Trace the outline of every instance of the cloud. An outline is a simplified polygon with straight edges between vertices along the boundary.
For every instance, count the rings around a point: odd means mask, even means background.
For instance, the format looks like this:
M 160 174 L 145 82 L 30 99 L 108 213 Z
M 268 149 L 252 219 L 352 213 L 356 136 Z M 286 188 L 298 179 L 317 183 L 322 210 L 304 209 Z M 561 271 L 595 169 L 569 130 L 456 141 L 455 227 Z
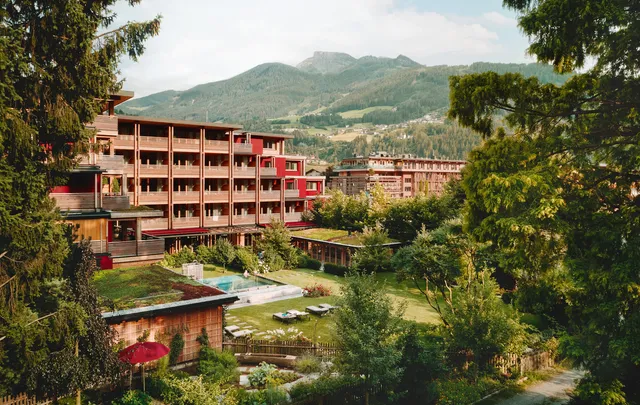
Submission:
M 483 18 L 490 23 L 495 24 L 501 26 L 508 26 L 513 27 L 517 26 L 517 22 L 514 18 L 507 17 L 500 13 L 494 11 L 483 13 Z
M 410 8 L 398 8 L 394 0 L 335 0 L 313 1 L 285 0 L 237 0 L 232 2 L 219 0 L 146 0 L 136 7 L 128 7 L 124 1 L 116 6 L 118 18 L 114 26 L 126 21 L 150 19 L 157 14 L 164 14 L 159 36 L 148 41 L 145 53 L 137 64 L 125 59 L 121 66 L 122 76 L 126 79 L 125 88 L 134 90 L 138 96 L 169 89 L 183 90 L 198 84 L 229 78 L 264 62 L 279 62 L 295 65 L 317 50 L 346 52 L 356 57 L 368 55 L 395 57 L 402 54 L 426 65 L 469 63 L 479 60 L 504 58 L 504 50 L 496 33 L 480 18 L 474 20 L 460 21 L 438 13 Z M 495 19 L 494 13 L 487 13 L 484 20 Z

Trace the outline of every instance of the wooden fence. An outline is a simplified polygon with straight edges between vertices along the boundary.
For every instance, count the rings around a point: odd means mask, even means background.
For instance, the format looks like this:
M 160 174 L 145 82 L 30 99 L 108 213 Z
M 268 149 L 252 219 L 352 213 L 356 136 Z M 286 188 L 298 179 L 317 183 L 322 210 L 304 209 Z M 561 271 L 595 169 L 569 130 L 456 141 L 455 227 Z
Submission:
M 255 340 L 248 338 L 242 338 L 232 339 L 226 338 L 223 342 L 223 349 L 229 350 L 235 353 L 257 353 L 278 354 L 299 356 L 306 355 L 314 355 L 320 357 L 331 357 L 335 356 L 339 349 L 338 345 L 330 343 L 318 343 L 295 341 L 281 341 Z
M 495 367 L 505 374 L 509 372 L 517 371 L 521 374 L 528 372 L 550 367 L 554 366 L 554 361 L 548 352 L 534 352 L 520 356 L 512 354 L 503 356 L 496 356 L 489 361 L 489 364 Z
M 15 397 L 10 396 L 0 397 L 0 405 L 43 405 L 50 404 L 52 401 L 38 401 L 33 397 L 29 397 L 25 394 L 21 394 Z

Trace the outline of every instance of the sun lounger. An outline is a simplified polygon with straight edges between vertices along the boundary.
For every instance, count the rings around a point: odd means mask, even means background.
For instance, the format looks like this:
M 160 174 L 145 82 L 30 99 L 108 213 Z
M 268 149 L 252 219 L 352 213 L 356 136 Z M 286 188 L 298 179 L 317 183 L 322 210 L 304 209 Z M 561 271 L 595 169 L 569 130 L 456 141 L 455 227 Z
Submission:
M 329 312 L 329 309 L 316 306 L 310 306 L 306 307 L 306 310 L 316 315 L 322 316 Z
M 308 320 L 310 315 L 306 312 L 302 312 L 297 310 L 288 310 L 287 313 L 295 315 L 297 319 L 302 320 Z
M 337 306 L 334 306 L 330 304 L 325 303 L 317 305 L 322 308 L 327 309 L 330 311 L 331 311 L 338 308 Z
M 297 319 L 297 316 L 293 314 L 289 313 L 276 313 L 272 315 L 272 318 L 280 321 L 285 323 L 289 323 Z

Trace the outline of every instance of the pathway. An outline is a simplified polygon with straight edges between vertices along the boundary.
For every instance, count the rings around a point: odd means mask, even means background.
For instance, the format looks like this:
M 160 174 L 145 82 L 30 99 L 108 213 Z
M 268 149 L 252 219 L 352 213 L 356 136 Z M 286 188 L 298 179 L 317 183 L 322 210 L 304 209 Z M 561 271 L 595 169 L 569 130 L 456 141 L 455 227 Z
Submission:
M 569 398 L 568 394 L 575 386 L 577 380 L 581 378 L 584 373 L 578 370 L 568 370 L 554 376 L 550 380 L 538 383 L 529 387 L 523 392 L 512 397 L 496 403 L 495 405 L 555 405 L 568 403 Z

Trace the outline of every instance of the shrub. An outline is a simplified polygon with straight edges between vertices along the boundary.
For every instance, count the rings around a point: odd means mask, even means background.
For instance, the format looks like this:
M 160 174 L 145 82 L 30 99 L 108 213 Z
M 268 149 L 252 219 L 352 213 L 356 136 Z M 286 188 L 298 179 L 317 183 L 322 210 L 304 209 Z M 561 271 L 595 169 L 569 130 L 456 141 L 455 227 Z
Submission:
M 343 276 L 348 272 L 348 268 L 344 266 L 331 263 L 325 263 L 324 266 L 324 272 L 335 275 L 339 276 Z
M 259 261 L 257 256 L 253 252 L 250 248 L 238 248 L 236 252 L 236 256 L 235 261 L 237 263 L 237 267 L 243 271 L 247 271 L 250 273 L 254 273 L 259 271 Z
M 307 355 L 309 356 L 304 356 L 298 359 L 295 364 L 295 370 L 300 373 L 304 374 L 317 373 L 321 371 L 322 367 L 321 360 L 317 357 Z
M 296 401 L 323 396 L 334 392 L 344 387 L 362 381 L 357 378 L 349 376 L 340 376 L 336 377 L 328 376 L 322 376 L 315 381 L 307 382 L 301 382 L 294 385 L 289 392 L 292 401 Z
M 185 343 L 183 337 L 181 333 L 176 333 L 173 337 L 170 343 L 169 364 L 174 365 L 176 364 L 180 355 L 184 348 Z
M 437 382 L 438 401 L 436 402 L 440 405 L 450 405 L 469 404 L 481 399 L 482 395 L 479 391 L 478 387 L 463 379 L 456 379 L 454 380 L 443 380 Z
M 179 267 L 183 264 L 190 263 L 196 261 L 196 254 L 190 246 L 185 246 L 180 250 L 172 254 L 165 252 L 164 255 L 164 259 L 160 263 L 161 266 L 168 267 Z
M 304 336 L 303 332 L 294 327 L 290 327 L 285 330 L 283 329 L 269 330 L 265 333 L 272 337 L 269 339 L 276 341 L 276 340 L 285 341 L 285 340 L 289 341 L 291 340 L 303 342 L 310 342 L 311 340 Z
M 305 287 L 302 292 L 305 297 L 315 298 L 319 297 L 330 296 L 332 292 L 330 288 L 324 286 L 316 283 L 315 285 Z
M 140 391 L 135 390 L 133 391 L 128 391 L 118 400 L 113 401 L 112 404 L 117 405 L 149 405 L 152 401 L 152 397 Z
M 223 393 L 219 386 L 204 381 L 202 375 L 195 378 L 178 378 L 172 375 L 168 375 L 162 378 L 162 390 L 160 395 L 164 402 L 170 405 L 219 405 L 218 399 Z
M 223 266 L 224 271 L 226 271 L 226 267 L 232 263 L 236 257 L 236 250 L 231 242 L 224 238 L 217 239 L 213 248 L 212 249 L 212 260 L 216 263 Z
M 209 264 L 213 264 L 214 262 L 214 249 L 206 246 L 204 245 L 199 245 L 196 250 L 195 254 L 197 259 L 200 263 Z
M 198 374 L 204 376 L 207 381 L 222 383 L 234 382 L 238 380 L 239 375 L 237 369 L 238 363 L 233 353 L 228 351 L 220 351 L 207 347 L 203 347 L 200 351 L 197 369 Z
M 267 265 L 268 271 L 277 271 L 282 270 L 285 266 L 285 262 L 282 257 L 279 256 L 276 251 L 270 250 L 265 250 L 263 256 L 263 260 L 262 258 L 263 263 Z
M 322 266 L 322 263 L 318 260 L 312 258 L 308 258 L 307 260 L 306 267 L 315 270 L 320 270 Z
M 268 377 L 277 370 L 277 366 L 263 362 L 262 362 L 249 374 L 248 379 L 251 386 L 262 387 L 266 385 Z
M 238 405 L 279 405 L 287 402 L 287 395 L 284 390 L 275 388 L 264 389 L 266 390 L 254 391 L 239 391 L 238 396 Z

